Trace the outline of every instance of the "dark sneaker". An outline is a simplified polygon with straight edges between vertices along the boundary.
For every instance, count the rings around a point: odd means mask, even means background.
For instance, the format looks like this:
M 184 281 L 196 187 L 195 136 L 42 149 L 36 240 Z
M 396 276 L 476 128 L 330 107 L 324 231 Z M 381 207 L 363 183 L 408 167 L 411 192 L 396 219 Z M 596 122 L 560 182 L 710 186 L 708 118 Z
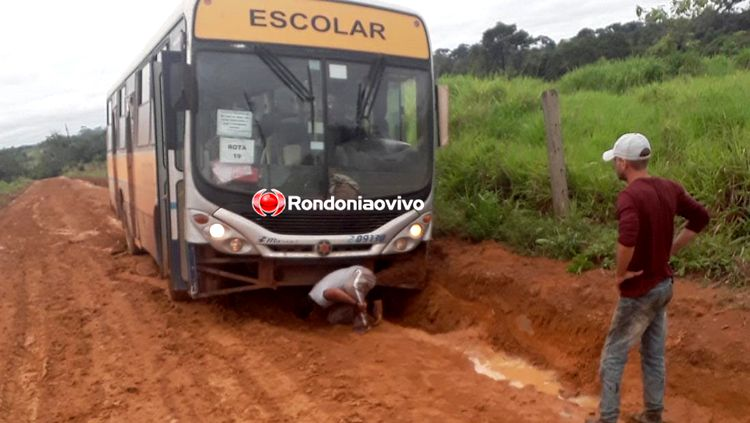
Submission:
M 645 411 L 639 414 L 631 416 L 629 421 L 632 423 L 664 423 L 661 416 L 661 412 L 651 412 Z

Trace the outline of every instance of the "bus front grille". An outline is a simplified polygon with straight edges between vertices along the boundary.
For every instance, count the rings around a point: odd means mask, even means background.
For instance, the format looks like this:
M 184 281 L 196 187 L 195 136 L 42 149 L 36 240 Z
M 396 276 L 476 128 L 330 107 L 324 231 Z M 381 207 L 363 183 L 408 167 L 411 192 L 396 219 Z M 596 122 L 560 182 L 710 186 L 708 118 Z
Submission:
M 394 212 L 381 212 L 377 214 L 329 213 L 322 215 L 306 215 L 286 214 L 276 217 L 261 217 L 254 213 L 243 214 L 243 216 L 273 233 L 285 235 L 348 235 L 369 234 L 403 214 L 403 210 Z
M 281 253 L 315 253 L 315 245 L 266 245 L 267 248 L 274 252 Z M 336 245 L 332 246 L 332 252 L 338 253 L 347 252 L 366 252 L 371 250 L 374 244 L 354 244 L 352 245 Z

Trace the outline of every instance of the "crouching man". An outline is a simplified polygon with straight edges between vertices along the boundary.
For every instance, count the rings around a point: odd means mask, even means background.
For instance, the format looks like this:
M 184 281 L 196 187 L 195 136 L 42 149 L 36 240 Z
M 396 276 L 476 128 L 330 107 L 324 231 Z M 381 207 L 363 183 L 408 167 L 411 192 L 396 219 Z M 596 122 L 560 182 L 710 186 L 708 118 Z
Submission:
M 327 319 L 330 324 L 353 324 L 361 329 L 370 327 L 379 324 L 382 319 L 382 301 L 375 301 L 372 308 L 372 318 L 368 314 L 368 306 L 366 298 L 368 294 L 376 284 L 376 278 L 372 271 L 362 266 L 358 265 L 337 270 L 327 275 L 317 283 L 308 295 L 307 303 L 300 313 L 300 317 L 305 318 L 311 314 L 316 305 L 323 309 L 327 310 Z

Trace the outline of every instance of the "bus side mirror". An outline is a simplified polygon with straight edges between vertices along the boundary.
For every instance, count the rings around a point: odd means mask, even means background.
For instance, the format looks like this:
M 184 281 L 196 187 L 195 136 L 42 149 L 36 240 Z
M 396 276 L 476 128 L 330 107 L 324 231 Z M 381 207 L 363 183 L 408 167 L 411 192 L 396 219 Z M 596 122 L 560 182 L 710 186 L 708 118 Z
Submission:
M 438 111 L 439 147 L 446 147 L 449 143 L 450 103 L 450 91 L 448 86 L 443 85 L 436 86 L 437 105 Z
M 197 109 L 196 104 L 197 97 L 196 94 L 196 80 L 193 66 L 185 63 L 179 63 L 169 67 L 169 77 L 171 88 L 169 91 L 170 96 L 168 100 L 172 109 L 179 112 Z

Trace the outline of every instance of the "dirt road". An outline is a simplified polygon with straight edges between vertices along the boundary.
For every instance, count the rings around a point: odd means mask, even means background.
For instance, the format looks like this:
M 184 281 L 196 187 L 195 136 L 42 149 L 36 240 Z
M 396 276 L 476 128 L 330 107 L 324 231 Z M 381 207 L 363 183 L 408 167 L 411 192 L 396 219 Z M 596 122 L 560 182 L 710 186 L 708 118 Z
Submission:
M 433 283 L 424 293 L 402 301 L 390 298 L 391 320 L 363 337 L 344 327 L 328 327 L 319 319 L 304 323 L 293 316 L 291 299 L 303 292 L 259 293 L 186 304 L 170 303 L 150 258 L 121 255 L 120 228 L 108 209 L 106 190 L 83 182 L 63 178 L 38 182 L 0 212 L 0 385 L 0 422 L 118 421 L 211 422 L 417 422 L 580 422 L 591 409 L 596 391 L 596 365 L 615 295 L 608 276 L 598 271 L 577 278 L 565 273 L 562 262 L 515 257 L 493 243 L 473 245 L 444 240 L 436 245 Z M 675 422 L 746 422 L 750 411 L 750 395 L 746 385 L 750 371 L 750 306 L 746 295 L 680 283 L 670 315 L 668 418 Z M 624 411 L 635 412 L 639 406 L 638 366 L 635 354 L 626 374 Z

